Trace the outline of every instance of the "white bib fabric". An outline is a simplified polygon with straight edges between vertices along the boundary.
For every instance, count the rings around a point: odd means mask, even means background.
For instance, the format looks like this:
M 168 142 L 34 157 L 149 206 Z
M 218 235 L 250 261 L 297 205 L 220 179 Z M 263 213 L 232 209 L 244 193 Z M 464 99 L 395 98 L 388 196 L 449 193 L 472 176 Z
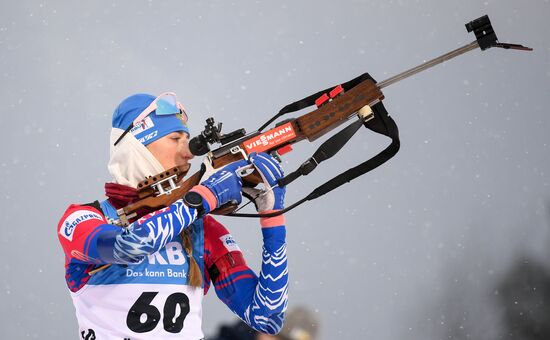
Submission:
M 201 308 L 203 289 L 183 285 L 125 284 L 113 284 L 111 285 L 87 285 L 77 292 L 71 294 L 76 311 L 76 316 L 79 323 L 79 333 L 84 340 L 89 333 L 88 339 L 109 339 L 118 340 L 129 339 L 133 340 L 170 339 L 181 339 L 197 340 L 205 338 L 201 328 L 202 315 Z M 113 326 L 119 324 L 119 329 Z

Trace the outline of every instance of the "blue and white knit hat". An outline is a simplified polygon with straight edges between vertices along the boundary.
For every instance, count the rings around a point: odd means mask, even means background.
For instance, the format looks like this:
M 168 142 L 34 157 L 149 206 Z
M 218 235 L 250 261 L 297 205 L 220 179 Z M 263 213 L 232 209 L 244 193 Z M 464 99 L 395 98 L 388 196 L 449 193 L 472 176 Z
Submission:
M 159 115 L 154 111 L 143 120 L 131 129 L 130 131 L 143 145 L 147 145 L 172 132 L 181 131 L 189 134 L 189 130 L 186 124 L 177 114 Z M 124 130 L 126 130 L 133 122 L 157 97 L 147 94 L 135 94 L 123 100 L 114 111 L 112 121 L 112 127 Z

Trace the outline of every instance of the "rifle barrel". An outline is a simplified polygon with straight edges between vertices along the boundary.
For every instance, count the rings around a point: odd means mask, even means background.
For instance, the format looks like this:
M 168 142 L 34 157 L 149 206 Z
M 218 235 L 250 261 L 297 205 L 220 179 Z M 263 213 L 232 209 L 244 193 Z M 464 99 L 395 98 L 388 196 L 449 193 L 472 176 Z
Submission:
M 470 43 L 452 51 L 433 59 L 423 63 L 417 66 L 403 72 L 392 77 L 377 83 L 377 87 L 381 89 L 401 80 L 409 77 L 420 72 L 439 64 L 470 51 L 479 47 L 477 40 Z

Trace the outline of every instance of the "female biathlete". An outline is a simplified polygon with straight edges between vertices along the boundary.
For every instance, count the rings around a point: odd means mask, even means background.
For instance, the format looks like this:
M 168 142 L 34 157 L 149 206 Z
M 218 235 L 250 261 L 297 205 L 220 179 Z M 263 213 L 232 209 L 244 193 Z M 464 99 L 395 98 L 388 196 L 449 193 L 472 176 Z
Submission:
M 288 284 L 284 216 L 260 219 L 263 237 L 262 264 L 260 274 L 256 275 L 247 265 L 239 246 L 227 229 L 207 213 L 231 200 L 241 202 L 242 181 L 238 174 L 241 168 L 252 165 L 263 176 L 265 187 L 275 187 L 263 193 L 254 202 L 259 212 L 283 210 L 285 189 L 276 186 L 276 181 L 283 176 L 279 162 L 264 153 L 250 155 L 249 159 L 230 164 L 210 175 L 183 197 L 166 208 L 155 211 L 140 211 L 137 217 L 126 227 L 120 226 L 116 210 L 138 200 L 136 187 L 138 182 L 178 165 L 186 165 L 193 156 L 188 147 L 189 133 L 185 111 L 173 93 L 165 93 L 157 97 L 145 94 L 132 95 L 121 102 L 114 112 L 112 122 L 110 158 L 108 168 L 114 181 L 105 185 L 106 200 L 85 204 L 71 204 L 58 224 L 58 237 L 65 254 L 66 281 L 75 307 L 80 339 L 203 339 L 201 300 L 212 284 L 217 295 L 236 315 L 253 328 L 263 333 L 274 334 L 281 329 L 287 304 Z

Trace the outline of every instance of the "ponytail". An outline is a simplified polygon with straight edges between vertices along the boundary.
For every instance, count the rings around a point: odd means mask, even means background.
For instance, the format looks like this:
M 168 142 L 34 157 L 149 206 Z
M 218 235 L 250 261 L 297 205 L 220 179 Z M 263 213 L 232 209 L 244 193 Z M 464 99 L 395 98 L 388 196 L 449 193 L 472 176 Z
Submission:
M 192 232 L 192 228 L 186 228 L 181 234 L 183 246 L 188 256 L 189 262 L 188 283 L 190 286 L 200 288 L 202 285 L 202 274 L 198 265 L 193 255 L 193 243 L 191 235 Z

